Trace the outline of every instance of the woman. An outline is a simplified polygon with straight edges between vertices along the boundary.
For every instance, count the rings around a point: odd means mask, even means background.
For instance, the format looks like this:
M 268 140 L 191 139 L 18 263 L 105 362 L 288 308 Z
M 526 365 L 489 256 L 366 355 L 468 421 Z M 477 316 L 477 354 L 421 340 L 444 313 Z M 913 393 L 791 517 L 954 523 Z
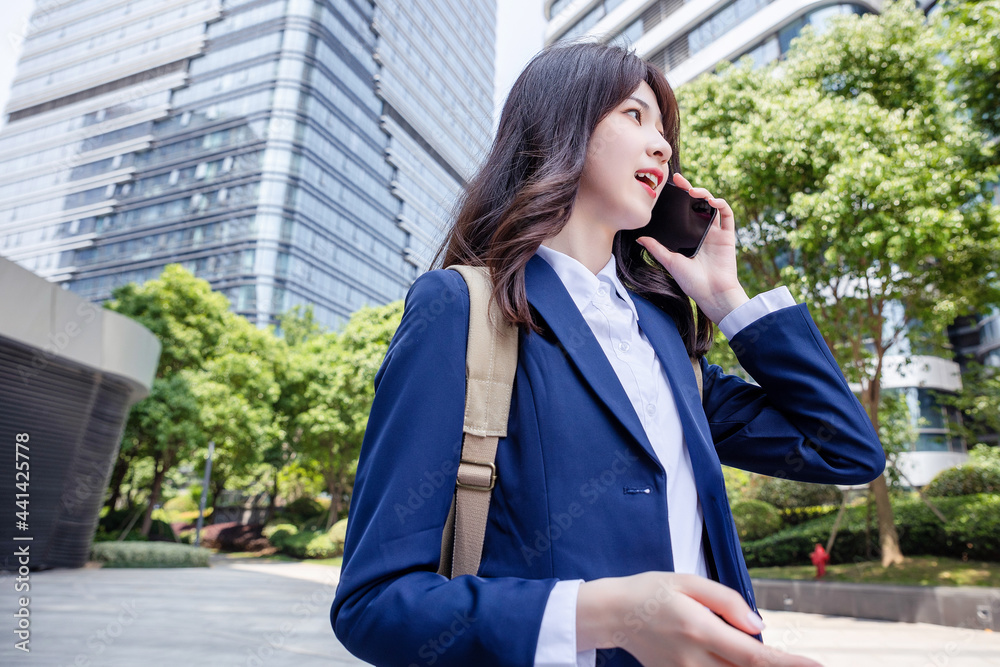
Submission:
M 407 296 L 403 317 L 380 370 L 354 488 L 341 582 L 330 614 L 336 634 L 352 653 L 377 665 L 757 665 L 811 665 L 815 662 L 763 647 L 751 587 L 728 505 L 720 462 L 760 473 L 822 483 L 864 484 L 883 472 L 884 458 L 879 440 L 803 305 L 795 305 L 785 287 L 749 299 L 737 280 L 733 213 L 728 204 L 677 175 L 679 116 L 672 90 L 658 69 L 620 48 L 596 44 L 549 47 L 529 63 L 509 94 L 490 155 L 466 190 L 454 224 L 438 254 L 443 264 L 488 265 L 503 316 L 519 327 L 519 351 L 507 437 L 500 440 L 480 575 L 447 579 L 436 572 L 461 449 L 469 304 L 465 280 L 454 271 L 432 270 L 417 278 Z M 719 209 L 720 217 L 695 259 L 674 254 L 646 236 L 631 244 L 618 232 L 643 227 L 669 172 L 675 183 Z M 728 337 L 742 365 L 761 385 L 749 384 L 700 359 L 703 401 L 688 357 L 701 358 L 711 345 L 714 321 Z

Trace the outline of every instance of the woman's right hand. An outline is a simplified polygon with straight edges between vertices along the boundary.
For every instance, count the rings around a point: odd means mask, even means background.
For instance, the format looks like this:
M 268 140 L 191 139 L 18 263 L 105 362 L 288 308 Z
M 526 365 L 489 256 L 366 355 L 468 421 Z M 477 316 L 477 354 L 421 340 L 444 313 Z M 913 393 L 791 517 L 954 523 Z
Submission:
M 577 649 L 581 651 L 597 648 L 618 648 L 628 651 L 646 667 L 685 667 L 689 666 L 728 667 L 823 667 L 818 663 L 805 657 L 792 655 L 760 643 L 752 636 L 763 628 L 762 622 L 737 592 L 722 584 L 696 575 L 667 572 L 645 572 L 631 576 L 599 579 L 581 584 L 577 601 Z

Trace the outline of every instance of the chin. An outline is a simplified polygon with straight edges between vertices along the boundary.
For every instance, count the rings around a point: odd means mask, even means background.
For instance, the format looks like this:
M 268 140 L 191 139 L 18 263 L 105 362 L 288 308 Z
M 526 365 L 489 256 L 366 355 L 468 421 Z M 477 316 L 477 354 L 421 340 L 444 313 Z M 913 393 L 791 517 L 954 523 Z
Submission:
M 634 218 L 630 220 L 624 220 L 620 228 L 622 230 L 636 230 L 648 225 L 651 219 L 651 213 L 644 218 Z

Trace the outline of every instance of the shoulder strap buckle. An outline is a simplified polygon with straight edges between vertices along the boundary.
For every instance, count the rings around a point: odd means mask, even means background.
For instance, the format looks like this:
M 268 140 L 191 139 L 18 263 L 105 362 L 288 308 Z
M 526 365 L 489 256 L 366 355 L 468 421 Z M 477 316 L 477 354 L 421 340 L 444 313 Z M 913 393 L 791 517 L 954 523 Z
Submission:
M 497 475 L 495 463 L 461 459 L 458 469 L 457 486 L 461 488 L 482 491 L 492 491 L 495 485 Z

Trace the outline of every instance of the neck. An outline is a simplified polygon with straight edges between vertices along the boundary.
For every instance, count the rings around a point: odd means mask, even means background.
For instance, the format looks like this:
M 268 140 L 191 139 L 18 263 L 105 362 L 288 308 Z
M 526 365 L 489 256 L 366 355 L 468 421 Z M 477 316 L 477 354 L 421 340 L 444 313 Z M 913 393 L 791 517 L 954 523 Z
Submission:
M 613 240 L 616 230 L 600 224 L 586 224 L 580 219 L 571 215 L 570 219 L 559 233 L 543 241 L 542 245 L 563 253 L 577 260 L 595 275 L 605 266 L 611 257 Z

